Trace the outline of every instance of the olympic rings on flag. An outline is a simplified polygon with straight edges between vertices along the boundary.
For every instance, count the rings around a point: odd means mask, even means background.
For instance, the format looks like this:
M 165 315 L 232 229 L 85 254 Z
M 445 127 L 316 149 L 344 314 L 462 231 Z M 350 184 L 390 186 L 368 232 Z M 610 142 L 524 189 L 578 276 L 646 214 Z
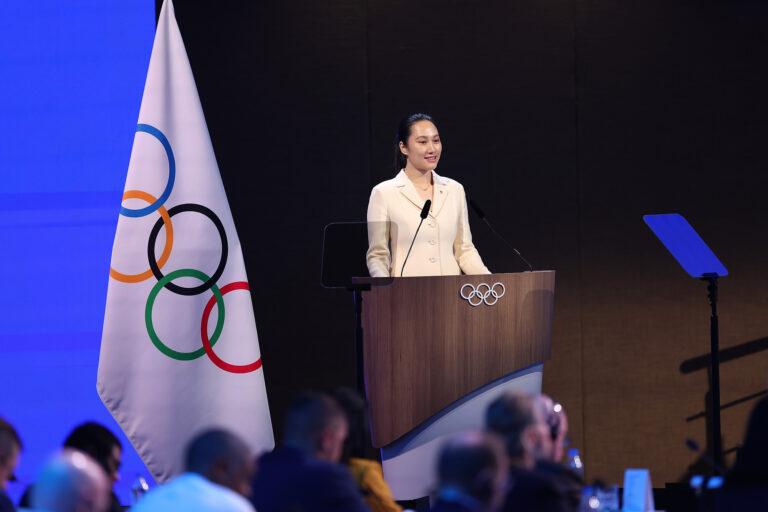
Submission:
M 468 301 L 471 306 L 479 306 L 484 302 L 487 306 L 492 306 L 496 304 L 500 298 L 504 296 L 505 292 L 505 287 L 503 283 L 497 282 L 491 286 L 485 283 L 481 283 L 476 287 L 469 283 L 463 285 L 460 289 L 460 296 L 464 299 Z M 465 294 L 465 290 L 468 286 L 471 291 L 467 294 Z M 497 286 L 500 287 L 500 292 L 495 291 Z M 489 299 L 489 296 L 493 298 L 492 303 Z M 485 290 L 481 289 L 485 286 Z
M 234 290 L 249 290 L 248 282 L 243 281 L 233 282 L 219 289 L 216 283 L 223 273 L 228 259 L 228 241 L 223 223 L 212 210 L 202 205 L 190 203 L 181 204 L 166 210 L 164 205 L 170 196 L 175 182 L 176 172 L 175 160 L 171 146 L 167 138 L 159 129 L 147 124 L 138 124 L 136 131 L 150 134 L 163 144 L 169 165 L 168 182 L 165 189 L 159 198 L 140 190 L 129 190 L 124 193 L 123 199 L 140 199 L 150 203 L 146 208 L 132 209 L 121 206 L 120 214 L 127 217 L 139 218 L 158 210 L 160 217 L 150 231 L 147 250 L 149 269 L 139 274 L 123 274 L 110 267 L 110 277 L 125 283 L 137 283 L 145 280 L 154 275 L 158 281 L 153 287 L 148 296 L 145 308 L 145 323 L 150 340 L 161 353 L 173 359 L 183 361 L 195 360 L 206 354 L 213 363 L 222 370 L 232 373 L 248 373 L 259 369 L 262 364 L 260 356 L 255 362 L 244 365 L 235 365 L 224 361 L 214 353 L 213 347 L 220 337 L 224 327 L 225 311 L 223 295 Z M 174 235 L 171 217 L 181 212 L 196 212 L 208 217 L 217 229 L 221 243 L 221 256 L 217 268 L 210 277 L 201 271 L 193 269 L 179 269 L 164 275 L 160 270 L 168 261 L 173 247 Z M 201 326 L 202 348 L 189 352 L 181 352 L 168 347 L 160 338 L 154 328 L 152 313 L 157 296 L 164 287 L 177 294 L 189 296 L 200 294 L 210 289 L 213 295 L 204 308 Z M 195 287 L 181 287 L 171 282 L 181 277 L 194 277 L 203 283 Z M 159 259 L 155 255 L 155 246 L 160 230 L 164 225 L 166 229 L 165 245 Z M 216 326 L 209 340 L 207 326 L 214 304 L 218 306 Z
M 163 277 L 155 284 L 148 297 L 145 309 L 145 321 L 148 333 L 153 343 L 163 354 L 176 360 L 187 361 L 196 359 L 202 356 L 206 352 L 204 347 L 191 352 L 180 352 L 170 348 L 162 342 L 155 331 L 152 319 L 152 311 L 156 297 L 160 291 L 171 281 L 180 277 L 193 277 L 201 281 L 206 282 L 210 279 L 207 275 L 200 271 L 192 269 L 180 269 L 174 271 Z M 222 294 L 218 287 L 214 283 L 211 287 L 215 299 L 218 304 L 218 317 L 216 326 L 210 345 L 213 346 L 220 336 L 224 323 L 224 304 Z
M 215 354 L 212 347 L 219 337 L 221 333 L 217 323 L 217 327 L 209 341 L 207 330 L 209 317 L 215 303 L 219 305 L 219 315 L 221 315 L 223 310 L 223 305 L 219 300 L 220 296 L 214 294 L 204 308 L 201 325 L 201 333 L 202 343 L 205 351 L 211 361 L 223 370 L 233 373 L 248 373 L 256 370 L 261 367 L 262 363 L 261 358 L 252 363 L 244 365 L 235 365 L 224 361 Z M 249 286 L 247 282 L 241 281 L 227 284 L 220 291 L 222 296 L 234 290 L 249 290 Z
M 132 209 L 121 207 L 120 214 L 129 217 L 140 217 L 145 216 L 157 210 L 163 205 L 170 195 L 174 185 L 176 172 L 174 155 L 169 142 L 163 133 L 155 127 L 145 124 L 138 124 L 135 132 L 142 132 L 150 134 L 160 141 L 164 148 L 168 159 L 169 170 L 168 173 L 168 181 L 165 189 L 160 197 L 147 207 L 140 209 Z
M 220 278 L 225 268 L 228 256 L 228 246 L 226 234 L 223 224 L 213 211 L 202 205 L 190 203 L 186 203 L 172 207 L 167 213 L 171 217 L 178 213 L 190 211 L 200 213 L 209 218 L 215 226 L 219 234 L 221 242 L 221 255 L 219 264 L 212 276 L 199 286 L 191 288 L 187 288 L 176 285 L 170 282 L 170 280 L 166 281 L 165 287 L 171 291 L 181 295 L 196 295 L 208 290 L 215 285 L 216 281 Z M 155 260 L 155 243 L 158 235 L 163 223 L 159 220 L 153 227 L 149 237 L 147 251 L 150 269 L 158 280 L 163 280 L 164 276 L 160 270 L 159 262 Z
M 166 228 L 166 236 L 165 245 L 161 255 L 157 263 L 160 269 L 167 261 L 170 255 L 173 243 L 173 229 L 170 217 L 164 206 L 161 206 L 157 209 L 162 221 Z M 139 274 L 124 274 L 110 267 L 110 276 L 119 281 L 127 283 L 135 283 L 140 282 L 152 277 L 153 273 L 151 268 Z M 123 200 L 130 199 L 141 199 L 149 203 L 157 201 L 155 197 L 145 192 L 138 190 L 129 190 L 124 193 Z

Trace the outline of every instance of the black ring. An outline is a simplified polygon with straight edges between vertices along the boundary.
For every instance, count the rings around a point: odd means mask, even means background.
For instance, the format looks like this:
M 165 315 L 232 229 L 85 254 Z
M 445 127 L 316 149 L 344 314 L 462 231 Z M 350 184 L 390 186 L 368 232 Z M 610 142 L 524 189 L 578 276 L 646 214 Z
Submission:
M 166 284 L 165 288 L 177 294 L 190 296 L 202 293 L 210 289 L 218 280 L 221 276 L 225 268 L 228 255 L 228 246 L 226 234 L 223 224 L 213 211 L 202 205 L 190 203 L 176 205 L 168 210 L 168 215 L 171 217 L 178 213 L 189 211 L 200 213 L 209 218 L 217 228 L 221 241 L 222 246 L 220 263 L 210 279 L 198 286 L 190 288 L 182 287 L 171 282 Z M 155 243 L 160 230 L 163 226 L 162 217 L 153 227 L 149 237 L 148 246 L 148 254 L 149 266 L 158 281 L 164 278 L 155 258 Z

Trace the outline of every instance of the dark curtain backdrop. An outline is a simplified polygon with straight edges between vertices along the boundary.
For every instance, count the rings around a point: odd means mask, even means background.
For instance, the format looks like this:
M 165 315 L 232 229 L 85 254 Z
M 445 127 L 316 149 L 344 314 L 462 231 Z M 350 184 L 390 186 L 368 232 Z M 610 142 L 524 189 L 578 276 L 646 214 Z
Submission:
M 721 346 L 731 350 L 722 370 L 724 448 L 736 448 L 755 395 L 765 391 L 768 362 L 768 307 L 764 193 L 767 184 L 766 121 L 768 3 L 742 0 L 611 2 L 606 0 L 372 1 L 196 2 L 177 0 L 175 6 L 245 256 L 260 337 L 267 387 L 278 441 L 284 408 L 299 388 L 353 384 L 352 299 L 347 293 L 320 287 L 321 231 L 328 222 L 363 220 L 371 186 L 392 176 L 393 134 L 398 118 L 418 110 L 436 117 L 445 147 L 438 171 L 463 183 L 497 228 L 518 246 L 537 269 L 558 270 L 552 358 L 545 366 L 544 389 L 566 405 L 574 447 L 581 447 L 588 475 L 619 483 L 625 467 L 650 467 L 655 485 L 680 480 L 697 460 L 684 446 L 686 436 L 706 442 L 704 414 L 707 374 L 702 358 L 709 350 L 708 308 L 705 285 L 686 276 L 642 222 L 643 213 L 684 213 L 732 273 L 721 281 Z M 477 246 L 492 271 L 509 272 L 524 268 L 475 216 L 470 219 Z

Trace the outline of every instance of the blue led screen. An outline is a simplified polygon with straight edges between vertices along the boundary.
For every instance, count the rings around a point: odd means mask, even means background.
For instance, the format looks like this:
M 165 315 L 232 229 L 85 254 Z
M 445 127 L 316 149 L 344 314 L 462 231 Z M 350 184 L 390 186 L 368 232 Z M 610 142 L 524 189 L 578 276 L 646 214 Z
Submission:
M 0 414 L 16 426 L 24 444 L 17 475 L 20 481 L 9 485 L 9 493 L 14 502 L 74 426 L 86 420 L 100 421 L 120 436 L 124 448 L 122 478 L 115 488 L 123 504 L 130 504 L 130 486 L 136 474 L 149 475 L 139 458 L 101 402 L 96 391 L 96 375 L 112 244 L 154 35 L 155 1 L 105 2 L 77 0 L 73 2 L 26 2 L 17 0 L 0 3 L 0 170 L 0 232 L 4 289 L 0 322 Z

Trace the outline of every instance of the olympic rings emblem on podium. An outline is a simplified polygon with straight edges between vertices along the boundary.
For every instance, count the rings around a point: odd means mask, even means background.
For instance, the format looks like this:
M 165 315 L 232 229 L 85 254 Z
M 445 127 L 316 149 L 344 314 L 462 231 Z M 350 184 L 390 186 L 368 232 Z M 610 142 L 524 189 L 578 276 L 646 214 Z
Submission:
M 495 305 L 501 297 L 505 296 L 505 287 L 501 282 L 497 282 L 492 285 L 485 283 L 481 283 L 475 287 L 473 284 L 469 283 L 463 285 L 460 289 L 460 295 L 463 299 L 467 300 L 470 305 L 476 307 L 484 303 L 489 306 Z
M 191 203 L 180 204 L 166 210 L 164 204 L 170 196 L 175 183 L 176 173 L 175 160 L 170 142 L 160 130 L 150 125 L 140 123 L 135 131 L 149 134 L 161 143 L 168 159 L 169 172 L 168 183 L 159 198 L 140 190 L 126 190 L 122 199 L 139 199 L 151 204 L 141 209 L 131 209 L 121 206 L 120 215 L 131 218 L 143 217 L 157 211 L 160 217 L 151 230 L 148 240 L 147 252 L 149 269 L 137 274 L 123 274 L 110 266 L 110 277 L 126 284 L 142 282 L 154 276 L 157 281 L 148 296 L 145 308 L 145 323 L 149 337 L 155 347 L 167 357 L 181 361 L 191 361 L 205 355 L 219 368 L 230 373 L 249 373 L 261 367 L 261 357 L 251 364 L 237 365 L 225 362 L 214 353 L 213 347 L 218 340 L 224 327 L 225 311 L 223 295 L 235 290 L 250 290 L 246 281 L 233 282 L 219 288 L 217 282 L 224 271 L 228 257 L 228 242 L 224 225 L 215 213 L 203 205 Z M 168 347 L 155 332 L 152 317 L 152 310 L 158 294 L 164 288 L 181 296 L 192 296 L 211 290 L 212 296 L 204 308 L 201 325 L 201 348 L 190 352 L 181 352 Z M 207 217 L 214 225 L 219 235 L 221 246 L 220 262 L 211 277 L 196 269 L 178 269 L 164 275 L 161 270 L 170 257 L 174 240 L 172 217 L 183 212 L 194 212 Z M 190 277 L 200 280 L 201 284 L 195 287 L 182 287 L 171 282 L 181 277 Z M 155 243 L 160 231 L 164 226 L 166 231 L 165 242 L 160 258 L 155 257 Z M 217 319 L 213 334 L 208 337 L 208 322 L 213 306 L 217 306 Z

